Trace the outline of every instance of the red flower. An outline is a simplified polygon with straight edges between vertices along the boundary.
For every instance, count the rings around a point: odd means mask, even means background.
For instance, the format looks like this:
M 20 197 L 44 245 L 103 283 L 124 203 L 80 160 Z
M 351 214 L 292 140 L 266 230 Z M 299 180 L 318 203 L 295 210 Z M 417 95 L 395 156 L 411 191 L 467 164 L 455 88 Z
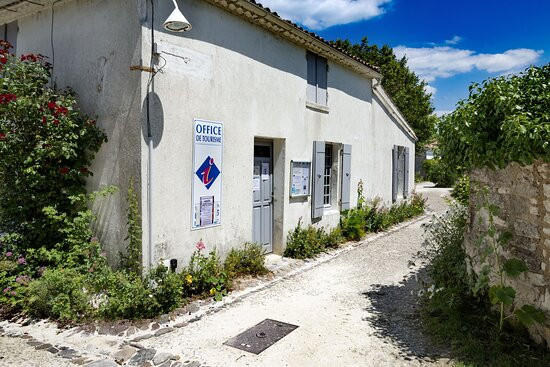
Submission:
M 47 120 L 46 116 L 42 116 L 42 124 L 45 125 L 46 125 L 47 121 Z
M 51 101 L 49 103 L 48 101 L 47 107 L 51 110 L 57 109 L 56 108 L 57 106 L 55 102 Z
M 21 61 L 26 61 L 37 62 L 39 58 L 39 57 L 33 54 L 29 54 L 27 55 L 22 55 L 21 57 Z
M 4 133 L 0 133 L 0 140 L 2 140 L 6 138 L 6 134 Z
M 7 58 L 5 56 L 1 56 L 3 57 L 0 57 L 0 63 L 2 64 L 6 64 L 7 62 Z
M 14 94 L 9 93 L 11 94 L 0 94 L 0 104 L 6 104 L 13 101 L 17 99 L 17 96 Z
M 13 47 L 10 42 L 9 42 L 5 40 L 0 40 L 0 47 L 1 47 L 7 50 L 8 49 Z
M 63 175 L 65 175 L 69 173 L 69 168 L 67 167 L 61 167 L 59 170 L 59 172 Z
M 59 124 L 59 120 L 58 119 L 54 119 L 53 122 L 54 125 L 58 125 Z
M 67 108 L 63 106 L 60 106 L 58 107 L 56 112 L 60 113 L 64 115 L 66 115 L 68 113 L 68 109 Z

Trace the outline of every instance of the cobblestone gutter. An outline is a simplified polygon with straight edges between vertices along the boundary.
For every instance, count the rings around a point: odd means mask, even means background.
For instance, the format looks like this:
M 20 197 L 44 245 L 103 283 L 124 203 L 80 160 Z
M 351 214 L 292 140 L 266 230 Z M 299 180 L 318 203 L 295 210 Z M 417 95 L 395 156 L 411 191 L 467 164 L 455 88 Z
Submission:
M 531 304 L 547 313 L 546 325 L 537 325 L 530 328 L 530 333 L 537 342 L 546 344 L 550 349 L 550 163 L 537 160 L 534 164 L 523 167 L 516 163 L 509 164 L 505 169 L 492 170 L 487 168 L 474 170 L 471 175 L 470 212 L 471 216 L 465 243 L 466 251 L 471 258 L 474 271 L 480 271 L 480 266 L 475 241 L 478 236 L 486 231 L 488 217 L 484 209 L 478 209 L 482 204 L 481 195 L 476 194 L 482 186 L 489 189 L 488 197 L 491 204 L 499 205 L 500 213 L 494 220 L 498 230 L 508 230 L 515 234 L 510 246 L 503 256 L 523 259 L 530 269 L 517 279 L 509 281 L 516 290 L 516 305 L 520 307 L 525 304 Z

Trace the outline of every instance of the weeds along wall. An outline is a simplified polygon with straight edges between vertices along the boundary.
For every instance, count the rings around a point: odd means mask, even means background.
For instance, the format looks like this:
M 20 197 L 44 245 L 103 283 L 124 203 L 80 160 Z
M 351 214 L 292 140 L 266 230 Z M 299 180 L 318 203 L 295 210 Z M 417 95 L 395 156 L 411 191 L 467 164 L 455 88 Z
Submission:
M 480 209 L 483 205 L 483 196 L 481 192 L 484 187 L 488 189 L 487 197 L 490 204 L 499 207 L 498 214 L 493 218 L 497 231 L 510 231 L 514 236 L 502 255 L 507 259 L 514 257 L 523 260 L 529 269 L 516 279 L 509 280 L 510 284 L 516 291 L 515 304 L 519 307 L 525 304 L 530 304 L 545 312 L 547 317 L 545 324 L 536 324 L 528 328 L 532 336 L 538 342 L 545 341 L 550 347 L 550 183 L 550 163 L 539 160 L 530 165 L 522 166 L 516 163 L 512 163 L 502 169 L 493 170 L 486 168 L 473 170 L 471 174 L 470 211 L 471 215 L 465 238 L 465 248 L 473 269 L 478 274 L 481 268 L 479 261 L 480 256 L 476 240 L 487 231 L 489 215 L 485 209 Z

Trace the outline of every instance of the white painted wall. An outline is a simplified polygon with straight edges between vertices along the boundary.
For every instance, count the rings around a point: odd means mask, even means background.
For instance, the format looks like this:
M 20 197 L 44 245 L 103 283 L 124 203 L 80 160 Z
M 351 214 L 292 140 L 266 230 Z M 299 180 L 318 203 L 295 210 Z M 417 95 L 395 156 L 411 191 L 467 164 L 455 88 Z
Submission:
M 177 258 L 181 266 L 186 264 L 198 240 L 203 239 L 208 249 L 216 247 L 222 254 L 252 238 L 252 171 L 254 138 L 269 138 L 275 141 L 275 250 L 281 253 L 286 235 L 301 220 L 306 225 L 311 223 L 310 200 L 289 199 L 290 160 L 312 161 L 313 140 L 352 145 L 351 206 L 356 205 L 358 180 L 363 179 L 367 197 L 380 197 L 386 202 L 391 201 L 391 150 L 394 144 L 408 146 L 414 160 L 414 145 L 373 96 L 371 80 L 330 61 L 328 76 L 328 114 L 306 108 L 306 50 L 205 2 L 194 0 L 179 1 L 180 7 L 194 27 L 191 31 L 181 34 L 168 33 L 160 25 L 173 9 L 170 1 L 155 1 L 155 40 L 162 55 L 157 67 L 163 67 L 152 83 L 150 119 L 154 138 L 153 161 L 148 161 L 145 110 L 149 73 L 129 70 L 132 65 L 149 65 L 151 45 L 150 8 L 146 9 L 149 19 L 140 25 L 140 17 L 145 11 L 143 0 L 102 1 L 98 0 L 75 0 L 56 7 L 54 30 L 55 60 L 55 79 L 59 86 L 72 86 L 78 93 L 83 110 L 97 117 L 98 123 L 108 134 L 109 140 L 100 153 L 93 168 L 95 175 L 89 182 L 90 189 L 111 184 L 120 185 L 122 193 L 97 206 L 101 218 L 98 228 L 103 243 L 108 244 L 112 262 L 124 244 L 126 203 L 124 196 L 129 178 L 135 177 L 141 190 L 144 240 L 147 246 L 149 163 L 152 163 L 154 260 Z M 221 121 L 225 124 L 225 142 L 223 162 L 223 214 L 221 227 L 191 231 L 192 136 L 193 118 Z M 45 11 L 19 20 L 18 53 L 34 52 L 51 56 L 50 39 L 51 11 Z M 340 189 L 338 185 L 333 206 L 316 225 L 335 226 L 339 219 L 338 201 Z M 414 169 L 411 163 L 411 188 L 414 182 Z
M 254 137 L 274 139 L 281 151 L 277 161 L 275 184 L 275 221 L 282 240 L 301 218 L 304 225 L 311 223 L 310 200 L 289 199 L 290 160 L 312 161 L 313 140 L 352 145 L 352 207 L 357 201 L 357 182 L 363 178 L 369 197 L 379 196 L 387 202 L 391 201 L 391 150 L 394 144 L 409 146 L 414 160 L 414 144 L 379 107 L 373 111 L 372 81 L 336 63 L 329 62 L 328 84 L 329 114 L 306 109 L 306 50 L 205 2 L 186 0 L 178 3 L 193 26 L 192 31 L 181 34 L 166 33 L 159 25 L 173 9 L 169 2 L 157 2 L 155 40 L 166 62 L 162 73 L 156 75 L 154 89 L 162 103 L 163 121 L 154 121 L 162 135 L 154 151 L 153 198 L 155 258 L 176 258 L 185 263 L 201 238 L 209 248 L 215 247 L 223 253 L 252 239 L 252 170 Z M 191 232 L 192 136 L 193 118 L 221 121 L 225 124 L 225 139 L 223 173 L 222 226 Z M 325 214 L 317 226 L 335 226 L 340 218 L 337 205 Z M 147 146 L 142 141 L 142 191 L 146 190 L 147 162 Z M 150 45 L 150 28 L 143 27 L 143 59 L 148 60 Z M 282 250 L 275 237 L 275 249 Z M 145 199 L 142 212 L 148 212 Z M 144 220 L 144 234 L 148 225 Z M 414 171 L 411 163 L 411 178 Z M 413 188 L 414 178 L 410 181 Z
M 53 41 L 55 53 L 54 80 L 59 88 L 70 86 L 78 95 L 79 105 L 84 112 L 97 119 L 97 123 L 107 134 L 109 141 L 101 149 L 92 168 L 94 175 L 88 182 L 89 191 L 103 186 L 117 185 L 121 192 L 93 205 L 100 217 L 97 227 L 97 232 L 103 244 L 108 245 L 107 249 L 111 263 L 116 263 L 117 252 L 123 249 L 126 235 L 126 190 L 130 177 L 135 177 L 139 190 L 140 170 L 141 103 L 142 99 L 140 92 L 141 79 L 140 72 L 130 71 L 130 65 L 139 64 L 141 56 L 141 29 L 135 0 L 102 1 L 98 0 L 77 0 L 57 4 L 54 8 Z M 17 54 L 39 53 L 47 56 L 52 63 L 51 33 L 52 19 L 51 7 L 47 7 L 44 11 L 18 19 Z
M 366 153 L 364 157 L 367 168 L 367 175 L 364 181 L 364 190 L 366 198 L 371 198 L 380 197 L 388 206 L 392 201 L 392 149 L 394 145 L 409 147 L 410 151 L 409 158 L 409 191 L 414 190 L 414 169 L 415 145 L 413 140 L 403 130 L 391 114 L 383 105 L 378 97 L 375 94 L 372 99 L 373 111 L 372 118 L 369 122 L 369 126 L 366 132 Z

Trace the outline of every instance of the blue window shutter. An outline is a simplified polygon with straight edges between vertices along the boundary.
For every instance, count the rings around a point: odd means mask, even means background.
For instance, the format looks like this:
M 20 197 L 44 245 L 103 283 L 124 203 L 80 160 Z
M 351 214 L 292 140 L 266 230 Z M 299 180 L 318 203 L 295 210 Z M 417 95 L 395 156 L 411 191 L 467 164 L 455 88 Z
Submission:
M 313 184 L 313 189 L 311 202 L 312 210 L 312 218 L 321 218 L 323 214 L 324 206 L 323 198 L 324 188 L 323 184 L 324 182 L 324 174 L 325 152 L 325 141 L 314 141 L 313 156 L 313 176 L 312 180 Z
M 404 152 L 404 160 L 405 158 L 404 167 L 405 167 L 404 172 L 405 176 L 404 181 L 404 191 L 403 195 L 406 199 L 409 195 L 409 161 L 410 149 L 407 147 L 405 147 Z
M 351 179 L 351 152 L 352 146 L 344 143 L 342 151 L 342 178 L 341 201 L 341 210 L 350 210 L 350 201 Z
M 395 144 L 393 147 L 392 154 L 392 201 L 395 202 L 397 201 L 398 181 L 398 148 Z
M 320 105 L 327 106 L 327 61 L 324 57 L 317 56 L 317 98 L 316 103 Z
M 307 101 L 311 102 L 316 103 L 317 93 L 317 82 L 316 59 L 316 55 L 308 51 L 306 55 L 307 63 L 307 91 L 306 95 Z

